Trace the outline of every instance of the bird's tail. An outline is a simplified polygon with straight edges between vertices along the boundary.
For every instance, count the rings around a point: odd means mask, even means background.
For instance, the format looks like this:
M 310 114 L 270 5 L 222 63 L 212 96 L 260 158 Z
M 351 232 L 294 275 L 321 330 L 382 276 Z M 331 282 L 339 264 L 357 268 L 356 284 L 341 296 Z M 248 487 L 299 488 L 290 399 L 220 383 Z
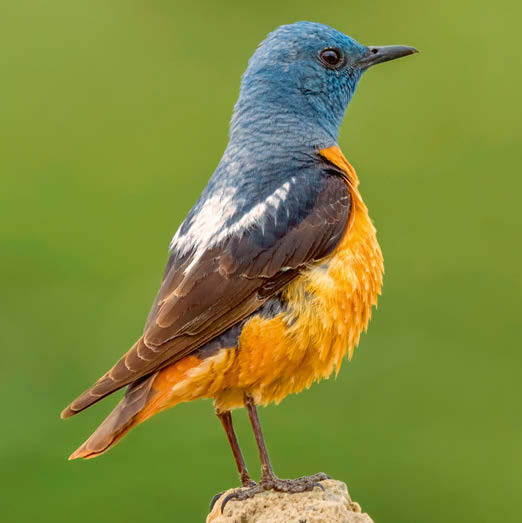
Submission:
M 69 457 L 69 459 L 84 458 L 92 458 L 102 454 L 114 445 L 132 428 L 143 421 L 146 417 L 140 416 L 140 414 L 155 394 L 152 385 L 158 373 L 155 373 L 128 386 L 126 393 L 124 397 L 90 437 Z

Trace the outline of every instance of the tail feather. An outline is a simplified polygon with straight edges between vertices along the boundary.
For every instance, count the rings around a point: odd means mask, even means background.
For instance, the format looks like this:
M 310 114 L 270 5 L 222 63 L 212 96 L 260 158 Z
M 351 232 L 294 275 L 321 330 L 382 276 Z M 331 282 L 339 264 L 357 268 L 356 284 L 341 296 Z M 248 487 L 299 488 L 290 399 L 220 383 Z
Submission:
M 125 396 L 95 431 L 68 459 L 84 458 L 88 459 L 102 454 L 118 442 L 137 422 L 136 417 L 144 408 L 155 393 L 152 387 L 154 381 L 158 373 L 156 373 L 146 378 L 140 380 L 128 386 Z
M 140 338 L 126 354 L 105 374 L 91 387 L 85 391 L 61 412 L 61 418 L 64 419 L 72 416 L 86 409 L 116 391 L 135 381 L 139 381 L 140 377 L 136 375 L 130 375 L 120 376 L 122 367 L 128 371 L 125 362 L 129 354 L 136 350 L 140 343 L 142 343 L 143 338 Z

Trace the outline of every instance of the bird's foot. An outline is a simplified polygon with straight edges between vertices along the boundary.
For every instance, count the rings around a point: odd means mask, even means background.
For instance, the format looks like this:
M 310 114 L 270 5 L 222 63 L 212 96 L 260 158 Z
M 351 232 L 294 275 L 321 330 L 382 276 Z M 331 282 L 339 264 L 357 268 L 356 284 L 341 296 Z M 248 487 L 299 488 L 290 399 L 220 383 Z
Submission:
M 319 473 L 312 476 L 306 476 L 295 479 L 281 479 L 274 476 L 269 476 L 262 478 L 260 482 L 249 487 L 243 488 L 239 488 L 224 498 L 221 507 L 222 514 L 227 503 L 232 500 L 242 501 L 253 497 L 258 494 L 269 490 L 273 490 L 278 492 L 293 493 L 312 491 L 316 486 L 324 490 L 324 488 L 319 482 L 328 479 L 332 479 L 326 473 Z M 213 501 L 212 506 L 218 498 L 216 497 Z

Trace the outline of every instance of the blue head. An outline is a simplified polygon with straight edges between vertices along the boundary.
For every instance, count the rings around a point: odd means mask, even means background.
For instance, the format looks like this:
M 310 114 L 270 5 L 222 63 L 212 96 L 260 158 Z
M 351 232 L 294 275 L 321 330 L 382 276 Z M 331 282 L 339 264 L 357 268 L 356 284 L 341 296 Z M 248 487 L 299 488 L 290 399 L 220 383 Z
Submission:
M 254 134 L 257 141 L 266 142 L 272 145 L 288 142 L 294 148 L 300 144 L 324 147 L 336 143 L 339 128 L 347 106 L 354 93 L 361 75 L 372 65 L 416 52 L 413 48 L 400 46 L 382 47 L 367 47 L 331 27 L 311 22 L 299 22 L 277 28 L 262 42 L 250 60 L 242 79 L 241 90 L 231 123 L 231 140 L 247 141 Z

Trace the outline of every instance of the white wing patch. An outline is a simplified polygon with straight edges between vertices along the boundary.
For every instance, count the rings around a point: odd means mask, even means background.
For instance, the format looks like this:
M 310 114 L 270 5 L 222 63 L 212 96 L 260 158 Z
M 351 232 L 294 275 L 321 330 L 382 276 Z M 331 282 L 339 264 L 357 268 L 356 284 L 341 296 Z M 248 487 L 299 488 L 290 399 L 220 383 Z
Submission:
M 184 234 L 180 234 L 181 226 L 174 236 L 170 245 L 170 250 L 177 250 L 181 256 L 191 251 L 194 251 L 193 259 L 184 272 L 188 274 L 207 249 L 213 248 L 226 238 L 240 233 L 254 226 L 260 226 L 263 231 L 265 217 L 269 215 L 274 215 L 281 203 L 285 201 L 290 191 L 292 183 L 296 180 L 293 176 L 290 181 L 284 183 L 264 200 L 253 207 L 235 222 L 225 228 L 224 224 L 236 213 L 236 189 L 227 187 L 215 194 L 204 203 L 189 228 Z

